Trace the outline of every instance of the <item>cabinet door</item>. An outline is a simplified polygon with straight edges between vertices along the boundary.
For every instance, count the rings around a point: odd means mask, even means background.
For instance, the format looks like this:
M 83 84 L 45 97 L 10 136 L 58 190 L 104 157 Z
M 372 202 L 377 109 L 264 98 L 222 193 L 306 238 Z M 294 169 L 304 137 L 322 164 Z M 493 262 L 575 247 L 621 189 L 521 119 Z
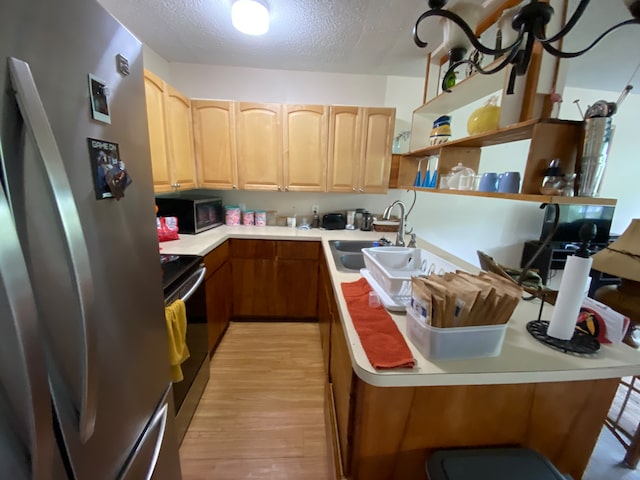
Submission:
M 238 180 L 235 133 L 235 115 L 233 101 L 193 100 L 192 105 L 195 154 L 198 179 L 198 186 L 215 189 L 237 189 Z
M 323 256 L 320 260 L 319 271 L 318 294 L 318 317 L 321 341 L 321 345 L 323 354 L 323 362 L 325 369 L 325 373 L 329 375 L 330 347 L 330 340 L 332 316 L 335 303 L 328 269 L 326 265 L 326 261 Z
M 146 100 L 147 116 L 149 139 L 154 191 L 158 192 L 171 191 L 171 182 L 166 144 L 165 127 L 165 104 L 164 100 L 165 90 L 165 84 L 163 80 L 147 70 L 144 70 L 145 94 Z
M 232 295 L 232 282 L 231 265 L 229 261 L 225 261 L 206 281 L 207 324 L 208 324 L 208 346 L 210 354 L 218 343 L 222 336 L 228 324 L 231 317 Z
M 276 294 L 273 300 L 276 310 L 276 316 L 287 318 L 311 319 L 317 317 L 318 260 L 283 259 L 279 258 L 276 263 Z
M 278 241 L 276 247 L 276 292 L 274 302 L 277 316 L 282 318 L 317 319 L 318 260 L 320 248 L 319 242 L 290 241 Z
M 275 260 L 239 258 L 233 258 L 232 263 L 233 295 L 233 317 L 277 317 L 279 299 L 277 297 Z
M 176 189 L 186 189 L 195 188 L 196 184 L 194 162 L 191 104 L 190 100 L 173 87 L 166 84 L 165 100 L 167 120 L 166 125 L 167 148 L 172 175 L 172 187 Z
M 283 190 L 282 157 L 282 139 L 281 108 L 280 104 L 262 104 L 241 102 L 236 104 L 237 134 L 237 146 L 239 170 L 239 184 L 241 189 L 279 191 Z
M 277 298 L 275 261 L 276 257 L 276 241 L 266 240 L 247 240 L 231 239 L 230 244 L 230 255 L 232 263 L 233 295 L 233 317 L 264 317 L 275 316 Z
M 313 105 L 284 105 L 284 159 L 283 170 L 285 191 L 326 191 L 327 156 L 328 112 L 327 106 Z
M 395 120 L 395 109 L 383 108 L 365 108 L 362 113 L 363 125 L 362 144 L 358 188 L 359 193 L 386 193 L 388 189 L 391 163 L 393 135 Z
M 354 413 L 357 382 L 352 369 L 350 357 L 339 315 L 334 315 L 332 319 L 331 336 L 330 370 L 336 419 L 343 471 L 346 477 L 350 475 L 353 444 L 352 440 L 354 424 Z
M 356 192 L 358 179 L 361 143 L 361 120 L 358 107 L 340 106 L 330 106 L 328 169 L 327 191 L 335 192 Z

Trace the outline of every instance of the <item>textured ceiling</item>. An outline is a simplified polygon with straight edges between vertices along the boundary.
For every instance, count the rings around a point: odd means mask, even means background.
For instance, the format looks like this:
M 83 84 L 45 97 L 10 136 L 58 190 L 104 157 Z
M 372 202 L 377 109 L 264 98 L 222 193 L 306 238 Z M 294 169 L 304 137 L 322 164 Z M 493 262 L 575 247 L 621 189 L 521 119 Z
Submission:
M 426 51 L 415 46 L 411 34 L 414 22 L 427 7 L 426 0 L 268 0 L 272 20 L 269 32 L 263 37 L 251 37 L 236 31 L 230 23 L 231 0 L 97 0 L 143 42 L 169 62 L 177 62 L 279 69 L 423 77 Z M 587 55 L 570 61 L 569 85 L 620 91 L 640 60 L 637 47 L 640 43 L 640 26 L 629 26 L 617 32 Z M 591 3 L 576 32 L 567 41 L 570 48 L 582 48 L 609 25 L 629 17 L 621 0 L 599 0 Z M 436 19 L 424 21 L 420 33 L 435 48 L 441 41 L 441 30 Z M 491 9 L 500 2 L 496 0 L 470 0 Z M 635 45 L 634 57 L 626 58 L 630 45 Z

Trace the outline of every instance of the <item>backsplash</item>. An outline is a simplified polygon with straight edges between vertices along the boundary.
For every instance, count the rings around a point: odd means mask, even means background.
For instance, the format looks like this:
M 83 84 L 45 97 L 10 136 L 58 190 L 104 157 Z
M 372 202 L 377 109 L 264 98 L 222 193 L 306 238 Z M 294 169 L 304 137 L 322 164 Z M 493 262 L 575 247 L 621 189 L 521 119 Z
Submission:
M 406 229 L 413 228 L 419 237 L 444 249 L 470 263 L 478 265 L 476 250 L 482 250 L 504 265 L 519 266 L 524 241 L 538 239 L 544 213 L 537 203 L 489 198 L 454 196 L 418 192 L 416 204 L 407 219 Z M 294 211 L 298 217 L 312 217 L 312 205 L 318 205 L 321 219 L 324 213 L 364 208 L 375 214 L 381 214 L 394 200 L 401 200 L 408 211 L 413 201 L 413 193 L 405 190 L 393 189 L 386 194 L 356 194 L 289 192 L 270 192 L 214 190 L 208 192 L 221 197 L 224 205 L 245 205 L 248 210 L 277 210 L 279 216 L 293 215 Z
M 331 212 L 341 212 L 363 208 L 372 213 L 382 213 L 389 204 L 396 200 L 401 200 L 409 206 L 414 195 L 403 190 L 391 190 L 386 194 L 352 194 L 330 193 L 284 192 L 235 191 L 227 190 L 209 190 L 213 195 L 222 197 L 224 205 L 243 205 L 248 210 L 277 210 L 279 216 L 289 216 L 294 213 L 299 217 L 312 217 L 312 205 L 319 205 L 319 216 Z

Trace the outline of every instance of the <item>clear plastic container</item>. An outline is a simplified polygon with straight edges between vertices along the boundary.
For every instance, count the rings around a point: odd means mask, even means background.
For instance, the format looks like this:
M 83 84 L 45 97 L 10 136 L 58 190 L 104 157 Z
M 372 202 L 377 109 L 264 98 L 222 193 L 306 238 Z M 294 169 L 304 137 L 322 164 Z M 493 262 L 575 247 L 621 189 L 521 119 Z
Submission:
M 406 329 L 408 337 L 426 359 L 433 360 L 459 359 L 485 357 L 492 357 L 500 355 L 504 338 L 508 324 L 451 328 L 439 328 L 426 325 L 416 317 L 411 309 L 407 309 Z
M 239 206 L 225 206 L 225 224 L 231 226 L 240 225 L 241 221 L 241 210 Z
M 254 211 L 249 210 L 242 212 L 242 224 L 246 226 L 249 226 L 254 225 Z

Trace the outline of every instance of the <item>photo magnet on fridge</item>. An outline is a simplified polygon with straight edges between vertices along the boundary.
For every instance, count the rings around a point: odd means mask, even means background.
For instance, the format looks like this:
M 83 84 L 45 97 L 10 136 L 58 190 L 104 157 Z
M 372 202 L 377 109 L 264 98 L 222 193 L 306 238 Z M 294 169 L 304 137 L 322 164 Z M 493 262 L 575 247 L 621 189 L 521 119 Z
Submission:
M 126 171 L 124 162 L 120 160 L 118 144 L 99 139 L 87 138 L 93 174 L 96 199 L 115 198 L 118 200 L 123 197 L 125 188 L 133 182 Z
M 93 119 L 109 124 L 111 123 L 107 96 L 108 92 L 108 88 L 105 82 L 99 79 L 90 73 L 88 76 L 89 84 L 89 89 L 92 115 Z

